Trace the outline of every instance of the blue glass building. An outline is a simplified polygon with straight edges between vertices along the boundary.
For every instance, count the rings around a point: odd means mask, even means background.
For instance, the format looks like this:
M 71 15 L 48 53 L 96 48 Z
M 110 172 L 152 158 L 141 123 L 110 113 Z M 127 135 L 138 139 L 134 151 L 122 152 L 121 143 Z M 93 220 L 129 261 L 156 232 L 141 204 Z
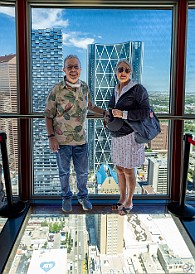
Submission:
M 143 64 L 143 42 L 139 41 L 129 41 L 121 43 L 109 45 L 103 44 L 92 44 L 88 45 L 88 83 L 89 87 L 93 100 L 96 105 L 101 107 L 107 110 L 107 105 L 117 81 L 114 70 L 117 63 L 119 59 L 124 58 L 128 60 L 131 63 L 133 71 L 132 78 L 135 82 L 141 83 L 142 72 Z M 108 164 L 112 167 L 111 157 L 110 152 L 110 135 L 108 131 L 104 129 L 103 122 L 100 118 L 95 120 L 88 120 L 88 133 L 89 155 L 89 170 L 95 172 L 99 169 L 102 164 Z
M 63 66 L 63 57 L 62 32 L 60 28 L 54 28 L 50 29 L 44 29 L 32 30 L 32 103 L 33 101 L 32 108 L 34 113 L 39 112 L 39 113 L 44 111 L 46 99 L 51 88 L 58 82 L 62 80 L 63 74 L 62 70 Z M 33 138 L 34 174 L 34 194 L 43 194 L 45 195 L 60 194 L 60 186 L 58 172 L 55 155 L 50 151 L 47 136 L 45 125 L 45 120 L 36 118 L 38 119 L 33 119 Z

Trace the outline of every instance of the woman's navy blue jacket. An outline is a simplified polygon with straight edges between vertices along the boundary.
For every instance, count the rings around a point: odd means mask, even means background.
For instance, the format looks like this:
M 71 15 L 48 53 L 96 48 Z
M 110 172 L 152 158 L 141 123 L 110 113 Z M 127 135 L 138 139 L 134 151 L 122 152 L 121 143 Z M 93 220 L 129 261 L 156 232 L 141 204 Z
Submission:
M 128 111 L 127 120 L 132 120 L 143 120 L 149 115 L 150 111 L 150 106 L 148 94 L 147 90 L 140 84 L 137 84 L 131 88 L 120 97 L 116 104 L 115 103 L 115 92 L 114 90 L 112 96 L 110 99 L 108 106 L 110 114 L 110 121 L 114 121 L 112 120 L 115 119 L 112 114 L 112 109 L 114 108 L 118 109 L 122 111 Z M 111 135 L 115 137 L 126 135 L 134 131 L 132 129 L 122 118 L 118 118 L 116 119 L 121 120 L 124 122 L 120 124 L 122 125 L 120 129 L 116 131 L 111 131 Z

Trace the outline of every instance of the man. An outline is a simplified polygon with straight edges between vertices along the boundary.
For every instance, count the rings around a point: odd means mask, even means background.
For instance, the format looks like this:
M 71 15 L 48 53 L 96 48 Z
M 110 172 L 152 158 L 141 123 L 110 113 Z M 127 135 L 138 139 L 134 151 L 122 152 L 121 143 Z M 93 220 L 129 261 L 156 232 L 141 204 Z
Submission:
M 105 110 L 93 105 L 90 99 L 90 93 L 87 84 L 79 79 L 81 71 L 81 64 L 79 58 L 75 55 L 70 55 L 65 58 L 63 70 L 65 74 L 64 80 L 54 86 L 48 96 L 44 113 L 45 117 L 46 127 L 48 134 L 50 149 L 56 154 L 63 200 L 62 201 L 62 210 L 66 212 L 72 211 L 72 198 L 73 194 L 71 191 L 69 182 L 70 172 L 70 163 L 72 158 L 76 175 L 78 192 L 77 195 L 79 203 L 81 204 L 84 210 L 92 210 L 92 205 L 88 198 L 87 182 L 88 178 L 88 149 L 86 141 L 85 126 L 85 122 L 88 108 L 92 111 L 105 116 Z

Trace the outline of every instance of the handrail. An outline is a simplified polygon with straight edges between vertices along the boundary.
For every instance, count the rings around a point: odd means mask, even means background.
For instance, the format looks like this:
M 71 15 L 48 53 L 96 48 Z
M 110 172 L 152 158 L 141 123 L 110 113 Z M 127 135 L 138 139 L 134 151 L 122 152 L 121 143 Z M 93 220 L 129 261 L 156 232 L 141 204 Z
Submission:
M 169 211 L 178 217 L 182 218 L 183 219 L 191 219 L 195 218 L 195 207 L 185 204 L 186 196 L 187 180 L 188 168 L 189 164 L 190 148 L 190 144 L 195 145 L 194 139 L 193 141 L 192 138 L 192 134 L 185 134 L 183 140 L 184 145 L 183 162 L 183 169 L 182 182 L 180 186 L 180 202 L 173 202 L 169 203 L 167 207 Z
M 7 136 L 5 132 L 0 131 L 0 146 L 2 158 L 3 170 L 5 183 L 7 198 L 7 204 L 3 206 L 0 210 L 0 216 L 5 217 L 9 217 L 11 218 L 16 217 L 25 210 L 26 206 L 26 204 L 20 200 L 16 202 L 13 202 L 12 188 L 11 181 L 9 166 L 8 154 L 7 149 Z
M 3 118 L 16 118 L 20 119 L 35 118 L 44 118 L 44 115 L 41 113 L 26 114 L 10 113 L 0 113 L 0 119 Z M 166 114 L 158 114 L 158 113 L 156 114 L 160 120 L 166 119 L 173 120 L 193 120 L 195 119 L 195 115 L 193 114 L 185 114 L 181 116 Z M 88 119 L 91 119 L 102 118 L 102 115 L 94 114 L 92 113 L 88 113 L 87 116 Z

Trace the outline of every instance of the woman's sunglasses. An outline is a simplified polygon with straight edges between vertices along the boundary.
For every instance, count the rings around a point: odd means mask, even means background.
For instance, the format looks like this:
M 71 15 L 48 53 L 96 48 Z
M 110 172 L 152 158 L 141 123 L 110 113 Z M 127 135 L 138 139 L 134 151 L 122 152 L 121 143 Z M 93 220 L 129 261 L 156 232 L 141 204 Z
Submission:
M 130 68 L 126 68 L 120 67 L 117 69 L 119 73 L 123 73 L 121 72 L 125 71 L 125 73 L 130 73 L 131 69 L 130 71 Z

